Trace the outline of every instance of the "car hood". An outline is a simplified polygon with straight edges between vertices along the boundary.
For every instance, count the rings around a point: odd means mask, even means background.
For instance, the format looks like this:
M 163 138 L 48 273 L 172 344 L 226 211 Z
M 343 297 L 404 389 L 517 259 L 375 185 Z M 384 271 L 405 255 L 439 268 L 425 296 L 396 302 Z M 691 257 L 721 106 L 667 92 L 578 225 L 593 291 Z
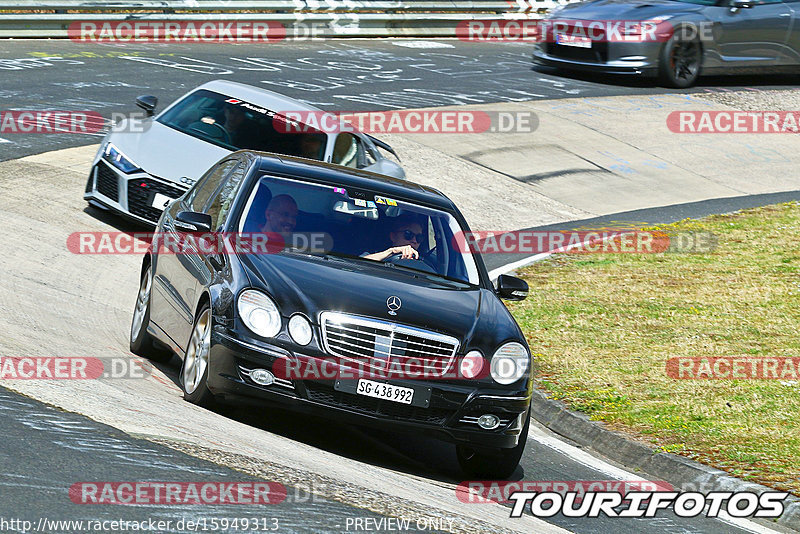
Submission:
M 627 21 L 648 20 L 656 16 L 681 14 L 699 12 L 706 6 L 697 5 L 673 0 L 645 0 L 637 1 L 615 0 L 596 0 L 575 4 L 568 4 L 564 9 L 559 10 L 552 19 L 602 20 Z
M 300 311 L 317 323 L 320 311 L 335 311 L 395 322 L 442 333 L 458 338 L 464 346 L 477 336 L 489 341 L 499 322 L 503 322 L 506 330 L 517 332 L 516 324 L 500 301 L 491 291 L 463 284 L 445 282 L 421 273 L 417 277 L 404 270 L 377 263 L 373 265 L 359 261 L 347 261 L 283 253 L 267 255 L 247 255 L 241 257 L 254 286 L 262 286 L 275 300 L 284 316 Z M 390 296 L 399 297 L 402 306 L 391 316 L 386 302 Z
M 216 162 L 231 152 L 225 149 L 187 135 L 155 121 L 147 120 L 141 122 L 128 120 L 119 126 L 118 130 L 132 130 L 143 129 L 143 133 L 133 133 L 128 131 L 114 132 L 107 138 L 138 166 L 151 175 L 176 182 L 183 176 L 196 180 Z

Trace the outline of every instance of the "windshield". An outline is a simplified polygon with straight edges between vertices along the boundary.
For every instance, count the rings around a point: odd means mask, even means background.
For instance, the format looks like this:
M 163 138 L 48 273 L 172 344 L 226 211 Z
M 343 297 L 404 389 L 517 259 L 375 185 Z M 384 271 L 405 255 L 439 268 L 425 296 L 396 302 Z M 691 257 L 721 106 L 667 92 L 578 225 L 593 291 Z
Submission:
M 402 200 L 385 197 L 367 190 L 356 190 L 263 176 L 254 188 L 239 222 L 239 231 L 248 234 L 258 233 L 279 234 L 287 245 L 285 252 L 298 252 L 336 256 L 352 262 L 369 262 L 403 270 L 415 275 L 432 275 L 475 285 L 479 284 L 478 271 L 472 254 L 453 237 L 464 233 L 454 216 L 445 211 L 412 204 Z
M 157 121 L 172 128 L 202 140 L 233 151 L 243 149 L 256 150 L 302 157 L 315 160 L 322 160 L 325 154 L 327 136 L 323 133 L 288 133 L 275 130 L 274 124 L 275 112 L 247 102 L 206 90 L 199 90 L 189 95 L 159 117 Z

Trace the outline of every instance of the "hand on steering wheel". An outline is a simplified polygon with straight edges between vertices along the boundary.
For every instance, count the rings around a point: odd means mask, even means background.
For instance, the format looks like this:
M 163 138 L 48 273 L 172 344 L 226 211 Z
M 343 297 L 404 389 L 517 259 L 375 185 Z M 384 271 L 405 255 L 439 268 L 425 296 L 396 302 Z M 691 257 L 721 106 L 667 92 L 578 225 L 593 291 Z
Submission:
M 404 245 L 406 246 L 393 247 L 389 249 L 390 254 L 389 258 L 392 258 L 396 256 L 400 256 L 399 260 L 400 259 L 419 259 L 419 252 L 410 245 Z

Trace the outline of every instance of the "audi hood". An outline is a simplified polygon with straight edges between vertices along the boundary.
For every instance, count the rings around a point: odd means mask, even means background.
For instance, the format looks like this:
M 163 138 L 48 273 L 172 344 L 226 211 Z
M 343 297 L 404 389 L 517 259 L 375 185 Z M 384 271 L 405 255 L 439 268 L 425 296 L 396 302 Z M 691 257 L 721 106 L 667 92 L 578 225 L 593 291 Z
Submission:
M 204 174 L 211 166 L 231 152 L 225 149 L 187 135 L 151 119 L 140 121 L 127 119 L 119 124 L 106 139 L 111 142 L 135 164 L 148 174 L 160 178 L 176 182 L 182 177 L 188 177 L 194 181 Z

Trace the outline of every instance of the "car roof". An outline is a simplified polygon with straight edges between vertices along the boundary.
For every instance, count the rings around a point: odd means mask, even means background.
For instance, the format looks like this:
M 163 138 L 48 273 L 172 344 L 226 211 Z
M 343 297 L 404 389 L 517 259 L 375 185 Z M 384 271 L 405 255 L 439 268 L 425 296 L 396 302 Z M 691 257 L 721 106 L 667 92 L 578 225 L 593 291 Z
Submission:
M 438 190 L 416 183 L 371 172 L 303 158 L 256 151 L 240 151 L 235 154 L 249 155 L 258 159 L 259 170 L 272 174 L 294 176 L 332 185 L 367 190 L 384 194 L 391 198 L 401 198 L 408 201 L 433 206 L 450 211 L 455 211 L 455 206 L 451 200 Z
M 213 80 L 198 87 L 195 89 L 205 89 L 219 93 L 238 99 L 246 101 L 252 104 L 278 112 L 287 111 L 321 111 L 320 109 L 297 100 L 269 90 L 241 83 L 224 80 Z

